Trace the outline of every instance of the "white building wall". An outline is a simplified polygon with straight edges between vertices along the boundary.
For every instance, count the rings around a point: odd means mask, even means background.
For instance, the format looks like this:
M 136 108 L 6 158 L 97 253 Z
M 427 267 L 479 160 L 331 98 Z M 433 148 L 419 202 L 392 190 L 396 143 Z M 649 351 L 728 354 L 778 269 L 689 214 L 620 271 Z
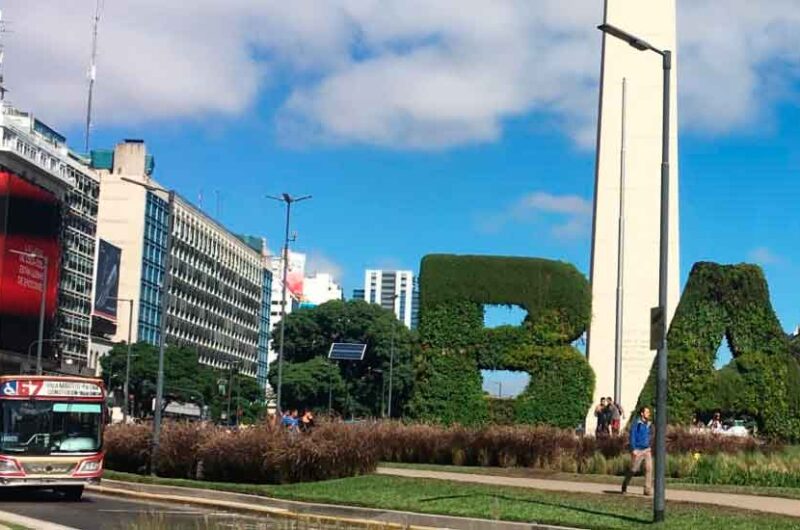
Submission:
M 650 371 L 655 355 L 649 348 L 650 310 L 658 305 L 660 221 L 660 180 L 662 105 L 662 58 L 651 51 L 642 52 L 611 36 L 604 36 L 596 177 L 594 229 L 591 272 L 592 314 L 587 356 L 596 376 L 595 403 L 603 396 L 613 396 L 615 383 L 615 353 L 620 181 L 622 158 L 622 86 L 624 77 L 627 88 L 625 162 L 626 174 L 624 224 L 623 312 L 621 402 L 626 411 L 632 411 Z M 607 0 L 605 21 L 640 37 L 662 49 L 676 50 L 676 0 Z M 676 82 L 677 57 L 673 55 L 670 199 L 669 281 L 668 318 L 674 314 L 679 297 L 678 175 Z M 595 421 L 590 411 L 587 424 L 591 430 Z
M 303 301 L 315 305 L 320 305 L 333 300 L 343 300 L 343 292 L 341 286 L 337 284 L 332 275 L 328 273 L 317 273 L 313 276 L 304 279 L 304 294 Z

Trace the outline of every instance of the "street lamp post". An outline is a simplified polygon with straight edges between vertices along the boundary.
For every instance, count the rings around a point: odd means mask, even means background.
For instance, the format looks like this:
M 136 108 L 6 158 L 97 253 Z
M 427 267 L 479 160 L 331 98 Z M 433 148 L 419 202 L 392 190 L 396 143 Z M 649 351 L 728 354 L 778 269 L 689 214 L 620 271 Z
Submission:
M 46 310 L 46 301 L 48 281 L 48 272 L 49 261 L 48 257 L 42 254 L 27 252 L 11 249 L 10 252 L 31 259 L 37 259 L 42 261 L 43 265 L 43 271 L 42 290 L 40 300 L 40 308 L 37 344 L 37 352 L 36 375 L 42 375 L 42 346 L 45 341 L 43 337 L 44 331 L 45 316 Z
M 393 318 L 392 323 L 392 329 L 390 347 L 390 356 L 389 379 L 389 386 L 387 411 L 387 415 L 391 420 L 392 414 L 393 381 L 393 369 L 395 346 L 395 336 L 396 328 L 395 321 Z M 393 296 L 393 305 L 399 297 L 399 293 Z
M 292 197 L 289 193 L 283 193 L 280 197 L 270 196 L 266 197 L 286 204 L 285 233 L 282 279 L 282 293 L 281 310 L 280 333 L 278 364 L 277 403 L 277 411 L 278 415 L 282 414 L 282 380 L 284 345 L 287 295 L 287 285 L 289 250 L 290 236 L 290 224 L 291 208 L 292 204 L 306 200 L 311 199 L 311 195 L 299 197 Z
M 34 345 L 42 343 L 42 342 L 47 343 L 60 343 L 62 339 L 43 339 L 41 340 L 37 339 L 30 343 L 28 347 L 26 359 L 26 363 L 29 368 L 30 363 L 31 349 Z
M 175 196 L 175 191 L 151 185 L 137 180 L 120 177 L 125 181 L 142 187 L 151 192 L 164 192 L 168 193 L 167 216 L 167 230 L 164 243 L 165 249 L 162 264 L 164 270 L 163 277 L 160 287 L 160 310 L 158 367 L 153 428 L 151 462 L 150 471 L 151 475 L 155 475 L 155 463 L 157 459 L 160 440 L 160 432 L 162 420 L 162 408 L 164 385 L 164 365 L 166 334 L 166 328 L 169 290 L 171 281 L 171 256 L 173 239 Z
M 669 178 L 671 87 L 672 52 L 655 47 L 646 41 L 610 24 L 604 24 L 597 27 L 604 33 L 620 39 L 640 51 L 653 51 L 662 57 L 663 81 L 661 186 L 660 215 L 659 287 L 659 328 L 655 334 L 658 338 L 656 400 L 655 473 L 654 522 L 664 521 L 665 513 L 666 439 L 667 417 L 667 365 L 668 349 L 667 340 L 669 228 Z
M 132 333 L 133 309 L 134 299 L 118 298 L 109 298 L 112 300 L 119 302 L 127 302 L 129 305 L 129 321 L 126 360 L 126 373 L 123 387 L 124 397 L 123 422 L 127 423 L 129 412 L 129 393 L 131 353 L 132 343 Z

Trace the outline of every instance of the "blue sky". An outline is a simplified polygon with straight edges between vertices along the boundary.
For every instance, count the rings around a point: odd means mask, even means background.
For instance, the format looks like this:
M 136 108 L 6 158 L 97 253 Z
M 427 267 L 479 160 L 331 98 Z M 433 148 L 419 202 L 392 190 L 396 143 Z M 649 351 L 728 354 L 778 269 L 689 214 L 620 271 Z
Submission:
M 282 233 L 283 213 L 265 194 L 313 194 L 313 200 L 299 206 L 293 219 L 298 249 L 309 253 L 313 267 L 337 273 L 349 295 L 367 267 L 417 268 L 422 255 L 438 252 L 539 256 L 569 261 L 588 274 L 594 163 L 593 148 L 600 38 L 594 27 L 602 16 L 598 1 L 588 9 L 584 0 L 443 0 L 433 5 L 422 0 L 372 0 L 356 3 L 341 0 L 253 1 L 184 1 L 120 0 L 106 4 L 101 24 L 93 147 L 111 147 L 122 138 L 143 138 L 156 159 L 156 178 L 194 201 L 202 194 L 205 210 L 215 215 L 220 194 L 220 219 L 234 231 L 265 235 L 276 250 Z M 800 214 L 800 52 L 795 44 L 800 22 L 795 0 L 749 1 L 679 0 L 680 183 L 682 281 L 695 261 L 756 262 L 765 268 L 777 313 L 787 331 L 800 323 Z M 7 0 L 3 15 L 15 25 L 6 42 L 6 79 L 12 101 L 62 130 L 80 147 L 92 1 L 39 0 L 34 10 L 26 0 Z M 731 28 L 723 34 L 706 30 L 711 26 Z M 493 313 L 492 324 L 505 320 L 501 313 Z

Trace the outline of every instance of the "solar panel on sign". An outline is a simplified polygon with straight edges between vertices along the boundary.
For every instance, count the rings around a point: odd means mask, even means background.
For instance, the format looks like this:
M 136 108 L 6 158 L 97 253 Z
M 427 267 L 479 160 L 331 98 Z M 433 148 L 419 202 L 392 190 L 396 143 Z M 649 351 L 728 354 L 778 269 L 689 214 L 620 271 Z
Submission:
M 332 343 L 329 353 L 329 359 L 334 360 L 338 360 L 359 361 L 363 360 L 366 348 L 366 344 L 350 343 Z

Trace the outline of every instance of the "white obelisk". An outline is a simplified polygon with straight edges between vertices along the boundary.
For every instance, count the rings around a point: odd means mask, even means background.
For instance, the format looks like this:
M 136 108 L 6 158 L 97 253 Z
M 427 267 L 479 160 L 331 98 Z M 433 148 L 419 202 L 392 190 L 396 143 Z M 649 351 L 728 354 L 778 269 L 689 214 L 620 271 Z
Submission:
M 596 376 L 595 404 L 603 397 L 614 396 L 616 380 L 619 376 L 620 400 L 627 418 L 631 417 L 641 390 L 650 372 L 656 352 L 649 349 L 651 308 L 658 306 L 659 267 L 660 185 L 663 74 L 661 57 L 651 51 L 640 51 L 618 39 L 604 34 L 601 72 L 591 277 L 592 297 L 592 318 L 588 337 L 587 356 Z M 670 320 L 677 306 L 680 291 L 679 260 L 677 110 L 676 0 L 606 0 L 604 21 L 647 41 L 658 48 L 673 51 L 670 197 L 668 315 Z M 622 312 L 621 329 L 621 371 L 615 370 L 617 343 L 617 294 L 620 287 Z M 587 430 L 592 433 L 595 425 L 593 407 L 588 413 Z M 620 200 L 621 182 L 625 182 L 624 201 Z M 623 110 L 623 78 L 626 89 L 625 106 Z M 624 231 L 619 229 L 621 216 L 624 220 Z M 620 215 L 620 204 L 624 204 L 625 211 Z M 620 247 L 620 233 L 625 239 Z M 620 255 L 623 266 L 618 268 Z

